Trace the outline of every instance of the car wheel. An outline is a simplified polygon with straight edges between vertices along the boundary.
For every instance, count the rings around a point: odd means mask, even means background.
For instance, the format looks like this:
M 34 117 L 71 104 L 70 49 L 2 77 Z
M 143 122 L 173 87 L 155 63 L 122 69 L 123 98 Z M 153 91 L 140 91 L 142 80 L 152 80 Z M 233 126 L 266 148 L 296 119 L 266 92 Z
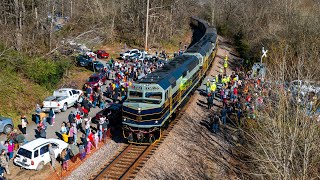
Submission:
M 66 111 L 68 106 L 67 107 L 67 103 L 66 102 L 63 106 L 62 111 L 65 112 Z
M 44 162 L 40 162 L 38 165 L 36 170 L 38 171 L 43 169 L 44 165 Z
M 9 134 L 12 130 L 12 126 L 10 125 L 6 125 L 3 130 L 3 131 L 5 134 Z

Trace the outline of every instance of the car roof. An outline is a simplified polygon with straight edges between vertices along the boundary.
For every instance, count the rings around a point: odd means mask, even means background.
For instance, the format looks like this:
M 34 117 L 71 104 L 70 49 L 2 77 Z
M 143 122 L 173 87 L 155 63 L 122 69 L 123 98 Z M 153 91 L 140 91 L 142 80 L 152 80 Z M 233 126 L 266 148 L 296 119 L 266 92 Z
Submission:
M 33 140 L 21 146 L 21 148 L 31 151 L 32 151 L 38 147 L 39 147 L 45 144 L 49 144 L 49 143 L 53 142 L 61 144 L 62 141 L 58 139 L 52 139 L 54 138 L 50 139 L 39 138 L 34 140 Z
M 71 90 L 75 90 L 71 88 L 62 88 L 55 91 L 64 90 L 68 90 L 66 91 Z

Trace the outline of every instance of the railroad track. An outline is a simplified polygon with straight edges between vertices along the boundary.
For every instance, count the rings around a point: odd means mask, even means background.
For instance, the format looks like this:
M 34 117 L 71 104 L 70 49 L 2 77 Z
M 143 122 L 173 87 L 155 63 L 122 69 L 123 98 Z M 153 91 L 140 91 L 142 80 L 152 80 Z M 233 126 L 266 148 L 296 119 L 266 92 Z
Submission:
M 162 136 L 159 141 L 157 141 L 151 145 L 147 146 L 137 145 L 132 144 L 124 146 L 102 169 L 95 175 L 90 178 L 94 180 L 107 179 L 113 180 L 116 179 L 134 179 L 138 172 L 151 157 L 155 153 L 157 149 L 163 142 L 178 121 L 183 112 L 180 112 L 178 117 L 177 117 L 172 121 L 167 129 L 163 132 Z

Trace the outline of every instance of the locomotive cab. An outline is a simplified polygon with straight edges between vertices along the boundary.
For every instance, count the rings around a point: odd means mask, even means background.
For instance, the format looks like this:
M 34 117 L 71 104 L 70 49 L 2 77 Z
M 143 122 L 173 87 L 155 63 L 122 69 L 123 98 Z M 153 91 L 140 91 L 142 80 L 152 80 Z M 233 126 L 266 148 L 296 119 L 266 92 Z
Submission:
M 138 143 L 142 144 L 145 143 L 149 144 L 160 138 L 160 132 L 158 126 L 160 127 L 163 119 L 162 112 L 162 107 L 164 103 L 165 99 L 163 89 L 159 85 L 155 84 L 141 84 L 137 83 L 128 88 L 128 96 L 127 100 L 123 104 L 123 121 L 122 119 L 124 137 L 128 139 L 129 143 Z

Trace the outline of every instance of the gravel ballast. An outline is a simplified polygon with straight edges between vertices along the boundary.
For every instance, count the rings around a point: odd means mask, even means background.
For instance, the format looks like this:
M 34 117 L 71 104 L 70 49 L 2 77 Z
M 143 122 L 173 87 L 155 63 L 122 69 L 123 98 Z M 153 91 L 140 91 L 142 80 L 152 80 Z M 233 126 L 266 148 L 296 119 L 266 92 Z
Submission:
M 71 180 L 86 179 L 90 179 L 91 176 L 97 173 L 97 169 L 98 170 L 106 164 L 118 151 L 125 144 L 121 143 L 117 143 L 112 140 L 105 144 L 107 145 L 102 146 L 89 157 L 75 170 L 67 177 L 64 179 Z

